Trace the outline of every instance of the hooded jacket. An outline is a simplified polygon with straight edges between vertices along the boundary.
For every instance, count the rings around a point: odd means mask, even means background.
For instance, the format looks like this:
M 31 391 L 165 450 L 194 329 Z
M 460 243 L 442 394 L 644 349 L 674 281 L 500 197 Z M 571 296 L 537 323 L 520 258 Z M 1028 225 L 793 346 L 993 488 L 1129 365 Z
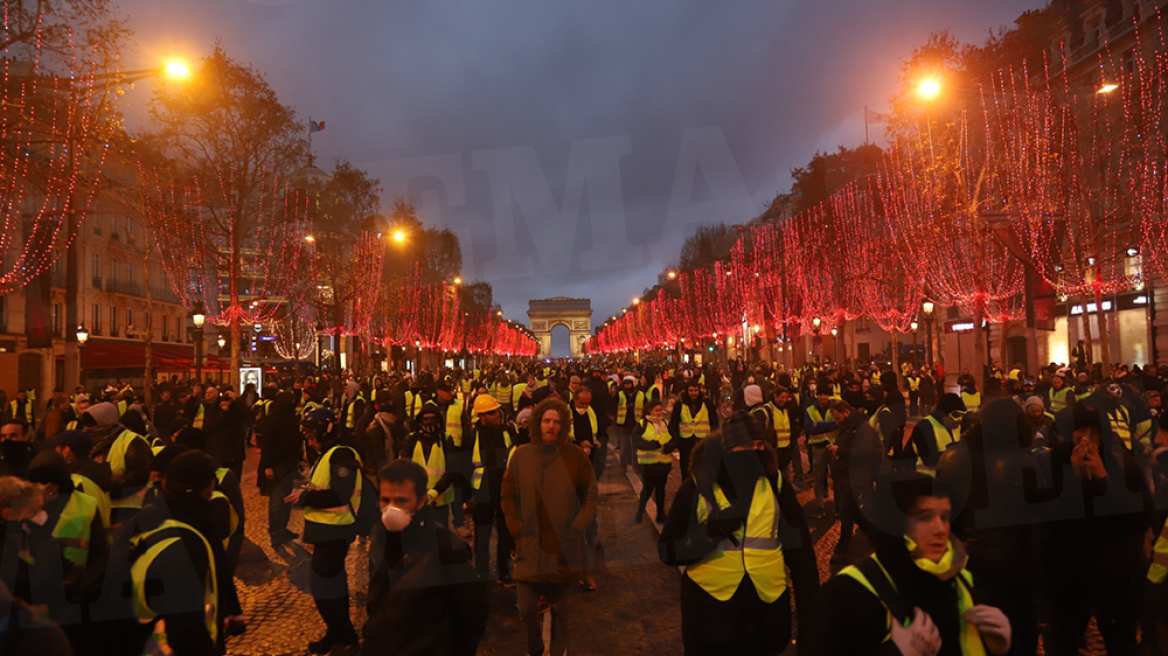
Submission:
M 596 516 L 598 489 L 591 462 L 580 447 L 567 443 L 567 422 L 563 423 L 558 441 L 554 444 L 542 444 L 538 433 L 539 425 L 533 418 L 531 429 L 532 442 L 516 449 L 504 476 L 501 491 L 501 504 L 508 528 L 516 541 L 515 580 L 524 582 L 565 583 L 575 580 L 583 569 L 583 534 Z

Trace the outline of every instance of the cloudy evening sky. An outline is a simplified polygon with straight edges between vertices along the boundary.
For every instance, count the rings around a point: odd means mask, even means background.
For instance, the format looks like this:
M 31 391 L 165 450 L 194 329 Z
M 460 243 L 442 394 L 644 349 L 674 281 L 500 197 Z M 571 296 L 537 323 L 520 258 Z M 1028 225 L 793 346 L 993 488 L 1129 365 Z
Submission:
M 527 299 L 564 296 L 592 299 L 596 324 L 625 305 L 677 257 L 682 241 L 701 222 L 745 223 L 790 184 L 790 171 L 819 151 L 863 142 L 863 106 L 882 111 L 893 91 L 901 61 L 932 32 L 948 27 L 963 41 L 978 41 L 1042 0 L 646 0 L 553 2 L 491 0 L 122 0 L 140 43 L 135 66 L 176 52 L 193 58 L 208 53 L 217 37 L 230 55 L 263 71 L 282 100 L 306 119 L 326 120 L 327 129 L 313 138 L 319 166 L 328 170 L 336 158 L 348 159 L 382 180 L 385 205 L 396 192 L 416 199 L 428 224 L 449 226 L 462 240 L 465 278 L 488 280 L 508 316 L 526 321 Z M 130 102 L 145 102 L 149 88 L 139 88 Z

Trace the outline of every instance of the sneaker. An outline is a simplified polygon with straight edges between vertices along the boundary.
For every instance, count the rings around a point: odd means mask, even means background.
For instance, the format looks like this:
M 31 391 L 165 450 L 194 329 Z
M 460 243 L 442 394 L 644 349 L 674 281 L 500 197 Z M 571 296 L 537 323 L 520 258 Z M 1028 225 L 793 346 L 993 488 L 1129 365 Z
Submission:
M 334 646 L 332 638 L 327 634 L 319 640 L 308 642 L 308 649 L 310 653 L 321 655 L 330 653 Z
M 580 583 L 584 590 L 590 592 L 596 591 L 597 587 L 591 571 L 584 571 L 581 576 Z

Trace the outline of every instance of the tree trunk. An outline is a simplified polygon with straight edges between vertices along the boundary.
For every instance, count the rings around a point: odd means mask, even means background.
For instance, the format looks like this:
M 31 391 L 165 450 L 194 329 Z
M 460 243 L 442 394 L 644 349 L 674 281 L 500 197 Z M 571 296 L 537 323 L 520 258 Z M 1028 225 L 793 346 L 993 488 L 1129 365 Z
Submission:
M 1091 369 L 1091 365 L 1094 361 L 1094 341 L 1092 333 L 1090 314 L 1087 310 L 1088 298 L 1084 297 L 1082 303 L 1083 312 L 1080 314 L 1081 322 L 1083 327 L 1082 336 L 1085 341 L 1085 347 L 1088 364 L 1088 373 Z
M 153 318 L 153 297 L 151 283 L 149 257 L 144 259 L 144 281 L 146 296 L 144 359 L 145 364 L 143 397 L 145 406 L 150 410 L 153 406 L 152 390 L 154 377 L 153 372 L 152 354 Z
M 1103 297 L 1101 287 L 1096 285 L 1094 291 L 1094 300 L 1096 307 L 1096 315 L 1099 326 L 1101 349 L 1102 373 L 1104 378 L 1111 376 L 1111 355 L 1108 318 L 1103 308 Z
M 985 299 L 979 298 L 975 303 L 973 336 L 974 340 L 974 365 L 975 371 L 971 372 L 977 384 L 978 393 L 984 392 L 986 388 L 986 373 L 987 353 L 985 329 L 983 325 L 986 315 Z
M 899 392 L 899 382 L 901 379 L 901 373 L 899 359 L 899 338 L 898 333 L 894 328 L 890 331 L 891 337 L 891 345 L 892 355 L 891 357 L 893 373 L 895 374 L 895 379 L 897 382 L 897 389 Z

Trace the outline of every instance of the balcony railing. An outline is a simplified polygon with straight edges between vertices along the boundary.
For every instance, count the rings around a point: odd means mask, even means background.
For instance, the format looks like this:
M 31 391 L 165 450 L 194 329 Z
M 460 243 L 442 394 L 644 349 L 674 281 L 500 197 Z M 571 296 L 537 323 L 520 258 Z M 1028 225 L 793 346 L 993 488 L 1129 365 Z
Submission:
M 103 290 L 103 279 L 99 276 L 94 276 L 91 280 L 91 288 L 98 290 Z

